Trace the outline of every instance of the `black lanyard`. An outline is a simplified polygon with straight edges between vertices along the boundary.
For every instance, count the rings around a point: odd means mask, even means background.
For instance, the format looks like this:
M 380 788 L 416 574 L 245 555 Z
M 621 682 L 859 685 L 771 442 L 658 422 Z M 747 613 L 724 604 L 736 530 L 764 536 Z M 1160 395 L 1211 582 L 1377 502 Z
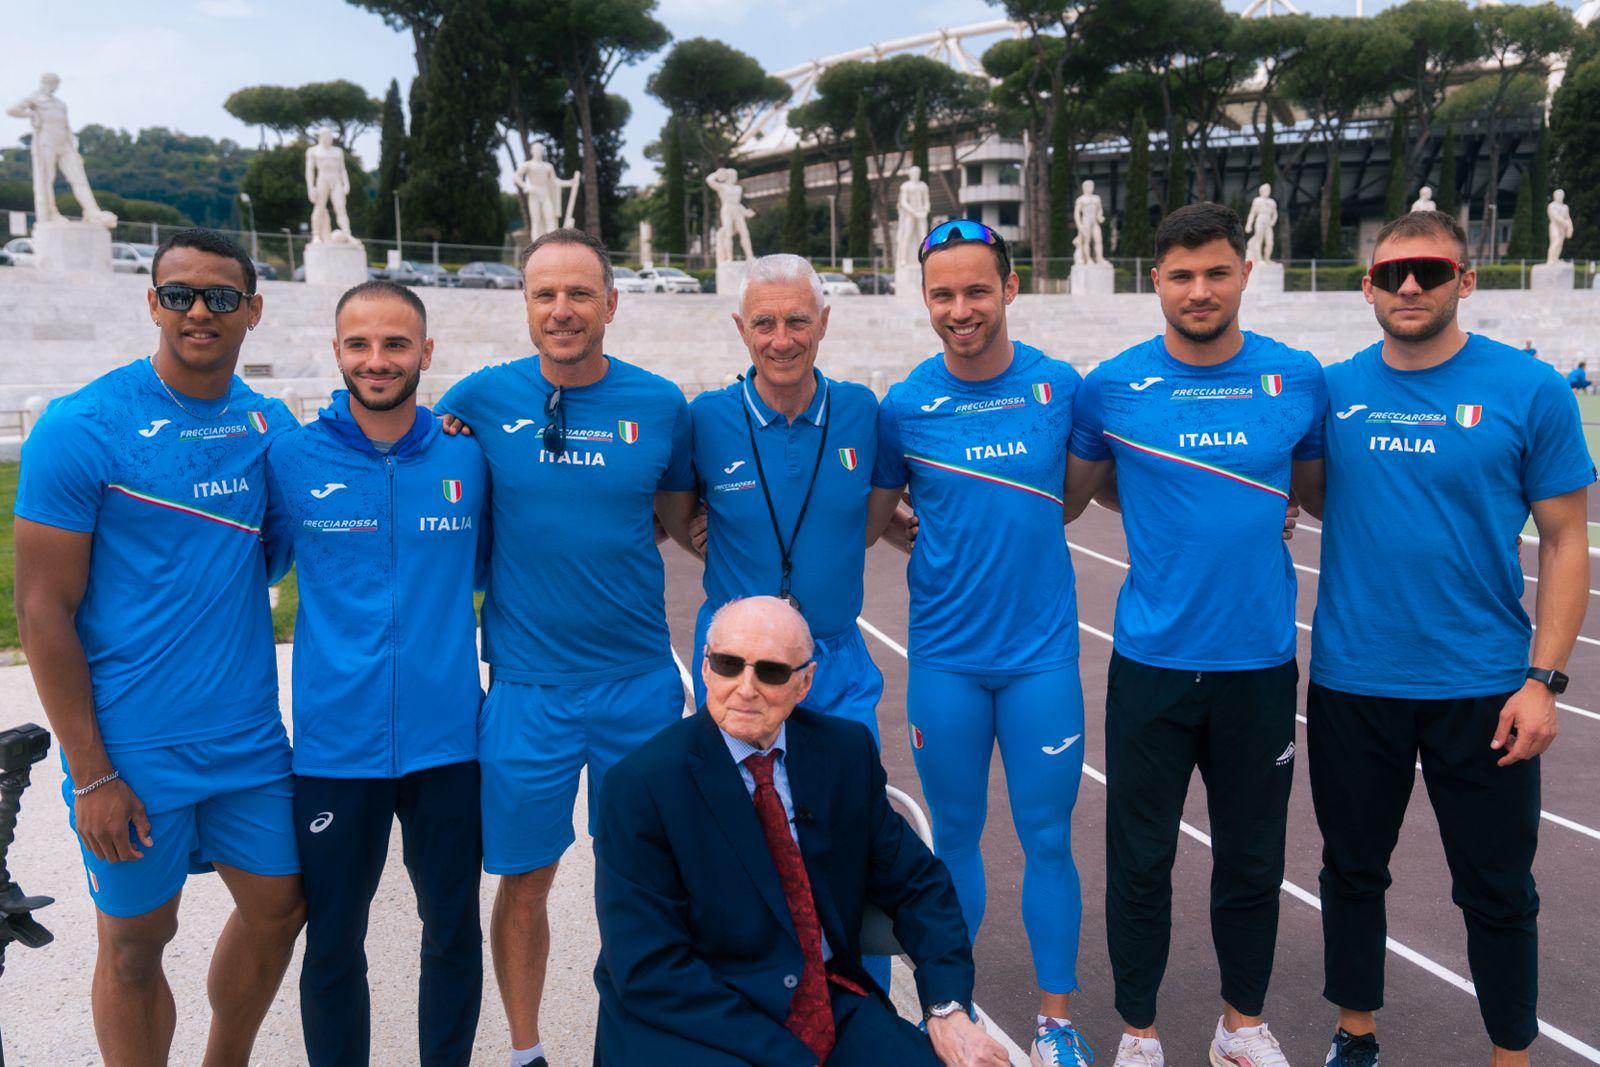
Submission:
M 823 416 L 818 452 L 811 478 L 787 544 L 783 537 L 760 457 L 749 409 L 751 403 L 747 395 L 746 402 L 742 407 L 754 463 L 780 553 L 781 575 L 778 597 L 797 609 L 802 610 L 800 603 L 790 592 L 793 562 L 792 553 L 809 506 L 825 454 L 828 432 L 828 418 Z M 824 395 L 824 410 L 827 403 Z M 747 381 L 744 388 L 750 388 Z

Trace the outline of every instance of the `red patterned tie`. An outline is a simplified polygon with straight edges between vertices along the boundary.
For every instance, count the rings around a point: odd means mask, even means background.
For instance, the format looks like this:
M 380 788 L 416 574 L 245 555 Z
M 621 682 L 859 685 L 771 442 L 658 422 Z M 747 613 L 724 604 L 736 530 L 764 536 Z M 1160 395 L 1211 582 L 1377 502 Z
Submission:
M 819 1061 L 826 1061 L 835 1044 L 836 1039 L 823 955 L 821 931 L 807 870 L 795 839 L 791 836 L 788 819 L 774 785 L 773 768 L 777 753 L 751 755 L 743 761 L 755 780 L 754 803 L 772 856 L 804 955 L 804 970 L 794 994 L 785 1025 L 817 1055 Z

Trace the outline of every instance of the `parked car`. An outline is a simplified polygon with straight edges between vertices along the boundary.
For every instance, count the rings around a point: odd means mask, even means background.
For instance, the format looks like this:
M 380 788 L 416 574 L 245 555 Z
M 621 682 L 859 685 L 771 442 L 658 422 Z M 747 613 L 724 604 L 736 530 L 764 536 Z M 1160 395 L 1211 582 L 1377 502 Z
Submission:
M 863 294 L 870 294 L 889 295 L 895 292 L 894 276 L 890 274 L 867 272 L 859 272 L 852 276 L 859 292 Z
M 274 281 L 278 279 L 278 275 L 276 269 L 270 263 L 256 259 L 252 259 L 258 280 L 263 280 Z
M 844 274 L 835 272 L 821 272 L 819 276 L 822 282 L 824 294 L 828 296 L 861 295 L 862 291 L 854 281 Z
M 111 245 L 112 269 L 116 273 L 150 274 L 156 248 L 153 244 L 116 242 Z
M 404 285 L 431 287 L 456 287 L 460 284 L 456 276 L 441 266 L 436 264 L 402 260 L 398 266 L 388 271 L 388 280 Z
M 701 284 L 698 279 L 677 268 L 667 267 L 656 267 L 638 271 L 638 277 L 646 281 L 651 291 L 658 292 L 685 293 L 699 293 L 703 291 Z
M 35 250 L 30 238 L 20 237 L 9 241 L 3 246 L 13 266 L 28 267 L 35 266 Z
M 521 287 L 522 278 L 517 269 L 504 263 L 487 261 L 475 261 L 463 265 L 457 273 L 456 277 L 460 287 L 469 288 L 517 289 Z
M 640 273 L 626 267 L 615 267 L 613 272 L 615 288 L 620 292 L 635 293 L 645 293 L 655 291 L 652 283 L 641 277 Z
M 11 254 L 0 247 L 0 266 L 14 266 L 11 255 Z

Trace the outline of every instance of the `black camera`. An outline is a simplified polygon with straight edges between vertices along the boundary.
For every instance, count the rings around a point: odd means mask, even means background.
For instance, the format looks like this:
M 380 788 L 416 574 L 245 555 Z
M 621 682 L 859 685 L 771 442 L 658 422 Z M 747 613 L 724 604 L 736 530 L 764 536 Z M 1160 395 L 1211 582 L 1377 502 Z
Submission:
M 0 732 L 0 974 L 3 974 L 6 948 L 13 941 L 31 948 L 41 947 L 53 941 L 53 935 L 32 917 L 33 912 L 53 903 L 53 898 L 45 896 L 27 896 L 11 878 L 7 866 L 7 852 L 14 836 L 22 793 L 29 783 L 31 767 L 46 757 L 50 744 L 50 733 L 39 726 L 31 723 Z M 0 1067 L 4 1066 L 4 1052 L 0 1047 Z
M 44 729 L 32 723 L 0 732 L 0 775 L 7 775 L 30 768 L 33 764 L 43 760 L 50 747 L 50 733 Z

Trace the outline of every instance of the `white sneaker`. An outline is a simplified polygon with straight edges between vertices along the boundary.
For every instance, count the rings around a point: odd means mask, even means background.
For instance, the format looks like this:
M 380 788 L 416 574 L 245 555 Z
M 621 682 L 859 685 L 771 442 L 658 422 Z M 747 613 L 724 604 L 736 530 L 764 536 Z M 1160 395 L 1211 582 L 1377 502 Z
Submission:
M 1209 1060 L 1212 1067 L 1289 1067 L 1289 1063 L 1278 1042 L 1264 1023 L 1256 1027 L 1241 1028 L 1230 1035 L 1225 1031 L 1220 1018 L 1209 1052 Z
M 1151 1038 L 1140 1038 L 1132 1035 L 1124 1034 L 1121 1039 L 1113 1067 L 1165 1067 L 1164 1055 L 1159 1039 Z
M 1067 1020 L 1062 1026 L 1038 1025 L 1030 1054 L 1030 1067 L 1086 1067 L 1093 1062 L 1094 1055 L 1086 1040 Z

